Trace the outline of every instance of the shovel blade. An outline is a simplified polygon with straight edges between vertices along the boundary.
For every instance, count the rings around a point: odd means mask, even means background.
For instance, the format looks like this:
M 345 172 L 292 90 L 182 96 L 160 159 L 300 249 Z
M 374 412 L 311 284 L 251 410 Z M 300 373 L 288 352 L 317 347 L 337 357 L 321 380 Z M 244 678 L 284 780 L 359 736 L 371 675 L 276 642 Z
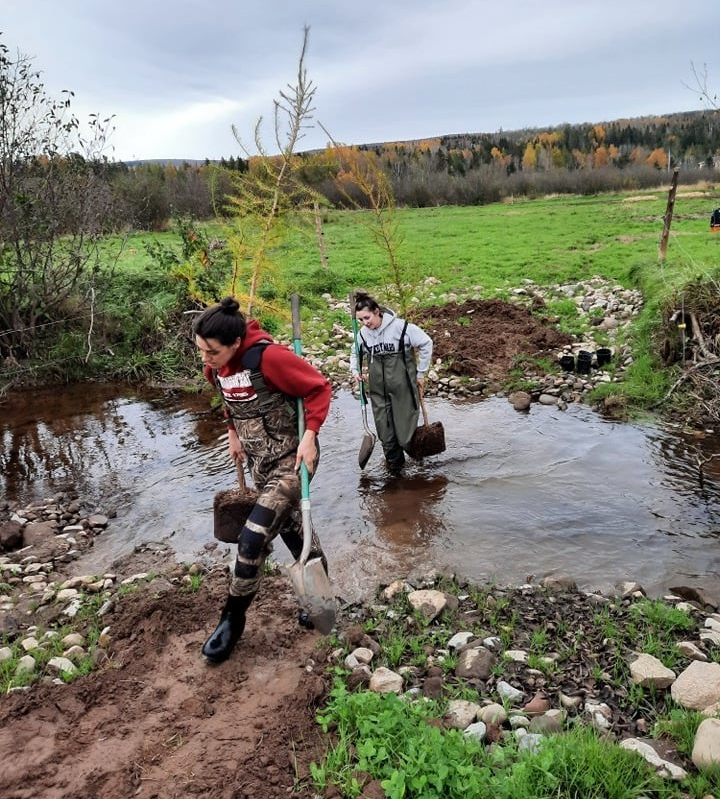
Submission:
M 299 604 L 307 613 L 315 628 L 323 635 L 328 635 L 334 626 L 336 618 L 336 608 L 335 595 L 331 584 L 323 566 L 320 558 L 315 558 L 304 564 L 297 561 L 287 568 L 287 573 L 296 594 Z
M 374 448 L 376 439 L 374 435 L 368 433 L 364 435 L 358 455 L 358 462 L 361 469 L 364 469 L 370 458 Z

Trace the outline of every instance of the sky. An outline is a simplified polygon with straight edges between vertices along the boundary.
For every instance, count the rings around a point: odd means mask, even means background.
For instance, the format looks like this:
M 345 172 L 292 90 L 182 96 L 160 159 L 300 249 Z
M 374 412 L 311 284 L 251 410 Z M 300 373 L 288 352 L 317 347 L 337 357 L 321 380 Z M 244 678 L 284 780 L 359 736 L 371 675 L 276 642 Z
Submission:
M 709 107 L 697 95 L 694 71 L 707 75 L 708 87 L 720 97 L 720 8 L 716 0 L 606 0 L 602 4 L 576 0 L 400 0 L 185 0 L 0 0 L 0 44 L 31 59 L 51 97 L 72 90 L 72 111 L 79 119 L 113 116 L 114 128 L 106 154 L 111 160 L 224 158 L 255 153 L 255 128 L 260 118 L 259 139 L 265 152 L 278 152 L 272 109 L 281 92 L 296 84 L 305 25 L 310 29 L 304 68 L 315 89 L 312 116 L 296 151 L 325 147 L 329 135 L 337 143 L 358 144 L 425 138 L 457 133 L 486 133 L 688 111 Z

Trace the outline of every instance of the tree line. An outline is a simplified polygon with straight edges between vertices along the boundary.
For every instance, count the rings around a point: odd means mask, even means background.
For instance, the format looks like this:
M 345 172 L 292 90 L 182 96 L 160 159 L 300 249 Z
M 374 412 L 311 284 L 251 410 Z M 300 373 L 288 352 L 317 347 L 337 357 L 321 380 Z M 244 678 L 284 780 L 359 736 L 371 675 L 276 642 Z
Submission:
M 460 134 L 413 141 L 355 145 L 355 149 L 371 160 L 388 176 L 398 206 L 422 207 L 446 204 L 484 204 L 512 196 L 537 196 L 548 193 L 593 194 L 597 192 L 654 188 L 667 182 L 667 173 L 678 167 L 682 184 L 717 179 L 720 162 L 720 115 L 714 110 L 622 120 L 601 124 L 566 125 L 549 129 L 530 129 L 489 134 Z M 107 163 L 105 173 L 114 202 L 109 224 L 116 228 L 126 225 L 141 229 L 162 229 L 173 215 L 188 214 L 200 219 L 223 215 L 233 173 L 248 173 L 259 167 L 263 160 L 230 156 L 211 163 L 163 162 Z M 362 205 L 361 189 L 349 185 L 340 149 L 333 143 L 323 150 L 296 154 L 296 173 L 332 207 L 347 207 L 348 192 Z

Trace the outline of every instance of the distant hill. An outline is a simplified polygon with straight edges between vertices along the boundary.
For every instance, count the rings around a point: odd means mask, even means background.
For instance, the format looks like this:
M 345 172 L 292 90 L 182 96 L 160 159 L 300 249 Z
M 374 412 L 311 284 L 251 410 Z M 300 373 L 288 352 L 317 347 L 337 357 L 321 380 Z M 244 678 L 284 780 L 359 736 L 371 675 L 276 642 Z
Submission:
M 203 166 L 207 161 L 207 159 L 167 159 L 160 158 L 156 159 L 143 159 L 122 161 L 126 166 L 131 167 L 146 165 L 153 165 L 181 167 L 185 165 L 194 166 Z
M 607 155 L 608 161 L 620 166 L 631 161 L 645 160 L 654 151 L 664 151 L 668 163 L 694 167 L 720 159 L 720 111 L 710 109 L 574 124 L 566 123 L 544 128 L 530 127 L 505 131 L 452 133 L 426 138 L 379 142 L 355 143 L 355 147 L 365 150 L 374 150 L 378 155 L 409 156 L 413 154 L 451 156 L 451 171 L 460 167 L 460 155 L 466 168 L 473 168 L 482 163 L 490 163 L 499 157 L 510 159 L 518 169 L 523 159 L 533 158 L 528 146 L 536 149 L 538 158 L 554 158 L 556 167 L 573 168 L 584 166 L 581 156 L 603 160 Z M 127 166 L 155 165 L 180 167 L 187 166 L 203 166 L 208 159 L 157 159 L 124 161 Z M 236 155 L 210 161 L 231 166 L 240 160 Z M 321 149 L 305 150 L 302 155 L 310 156 L 320 153 Z

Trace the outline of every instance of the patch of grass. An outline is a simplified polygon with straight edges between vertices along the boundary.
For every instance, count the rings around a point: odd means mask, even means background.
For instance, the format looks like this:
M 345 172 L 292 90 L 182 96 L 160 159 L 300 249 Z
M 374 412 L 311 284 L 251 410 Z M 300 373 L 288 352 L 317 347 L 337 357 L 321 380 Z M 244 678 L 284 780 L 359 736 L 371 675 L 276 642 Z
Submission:
M 598 799 L 636 799 L 641 796 L 672 796 L 665 790 L 663 782 L 637 754 L 625 751 L 586 728 L 576 726 L 563 735 L 545 737 L 536 752 L 521 752 L 509 741 L 492 749 L 456 730 L 441 730 L 427 721 L 441 717 L 442 709 L 436 702 L 406 702 L 392 694 L 350 693 L 337 681 L 326 708 L 318 714 L 318 721 L 324 732 L 333 732 L 335 742 L 322 763 L 312 763 L 310 769 L 313 780 L 320 794 L 332 783 L 347 797 L 359 797 L 366 779 L 379 780 L 388 799 L 465 799 L 470 796 L 490 796 L 502 799 L 556 799 L 560 797 L 578 797 Z

